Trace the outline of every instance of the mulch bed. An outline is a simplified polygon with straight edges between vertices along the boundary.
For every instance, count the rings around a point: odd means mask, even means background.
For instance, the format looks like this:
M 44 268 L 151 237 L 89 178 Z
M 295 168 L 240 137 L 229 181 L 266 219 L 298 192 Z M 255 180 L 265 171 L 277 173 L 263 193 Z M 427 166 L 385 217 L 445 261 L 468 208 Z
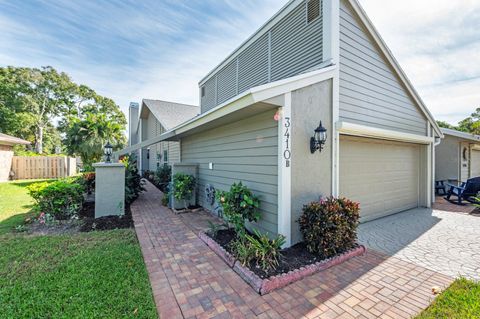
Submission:
M 283 274 L 327 259 L 327 257 L 313 254 L 308 251 L 305 243 L 302 242 L 288 248 L 281 250 L 281 256 L 278 268 L 264 271 L 253 262 L 249 265 L 246 266 L 259 277 L 263 279 Z M 214 240 L 228 252 L 233 255 L 230 244 L 235 238 L 235 233 L 233 229 L 226 229 L 224 230 L 219 230 L 216 236 L 214 237 L 207 233 L 208 236 Z M 348 250 L 337 253 L 340 255 Z M 355 246 L 350 249 L 356 248 L 358 246 Z
M 82 232 L 88 232 L 96 230 L 107 230 L 129 228 L 133 228 L 133 221 L 130 208 L 130 205 L 127 205 L 125 211 L 125 215 L 121 216 L 107 216 L 95 218 L 95 202 L 86 202 L 79 213 L 80 219 L 81 217 L 82 224 L 79 230 Z

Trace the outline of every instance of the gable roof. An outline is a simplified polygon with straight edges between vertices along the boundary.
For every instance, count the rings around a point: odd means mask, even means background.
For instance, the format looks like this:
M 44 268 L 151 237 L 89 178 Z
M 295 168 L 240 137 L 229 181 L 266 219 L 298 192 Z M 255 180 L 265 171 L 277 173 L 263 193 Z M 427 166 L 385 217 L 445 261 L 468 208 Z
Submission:
M 141 108 L 140 113 L 140 117 L 145 116 L 145 107 L 148 109 L 166 130 L 169 130 L 197 116 L 200 112 L 200 107 L 198 106 L 177 103 L 173 102 L 158 100 L 147 99 L 143 99 Z
M 18 144 L 25 145 L 31 144 L 31 142 L 12 136 L 6 134 L 0 133 L 0 145 L 14 145 Z
M 430 112 L 406 75 L 380 35 L 357 0 L 344 0 L 350 4 L 354 11 L 358 16 L 377 46 L 385 57 L 387 61 L 392 67 L 398 77 L 422 112 L 430 123 L 439 137 L 443 137 L 441 130 Z M 200 80 L 199 85 L 204 84 L 210 77 L 229 63 L 238 54 L 244 50 L 257 39 L 263 35 L 276 23 L 292 11 L 304 1 L 302 0 L 290 0 L 273 16 L 266 22 L 255 32 L 220 63 L 207 74 L 204 78 Z
M 472 141 L 479 142 L 480 142 L 480 136 L 465 132 L 458 131 L 453 129 L 441 128 L 441 130 L 444 135 L 448 135 L 457 137 Z
M 404 86 L 425 115 L 428 120 L 439 137 L 443 137 L 441 130 L 416 90 L 413 86 L 388 47 L 368 17 L 366 13 L 357 0 L 345 0 L 350 4 L 373 39 L 389 63 L 392 67 Z

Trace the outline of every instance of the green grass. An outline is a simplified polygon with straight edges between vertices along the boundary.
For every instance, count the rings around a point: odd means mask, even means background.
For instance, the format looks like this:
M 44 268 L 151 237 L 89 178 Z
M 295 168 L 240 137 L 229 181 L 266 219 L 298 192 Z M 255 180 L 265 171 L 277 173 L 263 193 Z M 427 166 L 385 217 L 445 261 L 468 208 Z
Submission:
M 138 242 L 134 230 L 118 230 L 57 236 L 26 236 L 22 234 L 10 233 L 16 225 L 22 224 L 34 203 L 25 186 L 39 181 L 0 182 L 0 318 L 158 318 L 147 274 Z
M 147 274 L 137 239 L 133 230 L 115 230 L 111 231 L 85 233 L 71 236 L 46 236 L 32 237 L 8 235 L 0 236 L 0 307 L 3 318 L 158 318 Z
M 30 215 L 29 211 L 31 210 L 33 204 L 33 200 L 29 195 L 26 187 L 31 184 L 41 182 L 44 180 L 21 180 L 23 181 L 5 182 L 0 183 L 0 235 L 10 232 L 14 227 L 23 223 L 24 219 Z
M 438 296 L 430 306 L 416 318 L 419 319 L 437 319 L 441 318 L 456 319 L 467 319 L 480 318 L 480 283 L 461 278 L 453 282 L 451 286 Z

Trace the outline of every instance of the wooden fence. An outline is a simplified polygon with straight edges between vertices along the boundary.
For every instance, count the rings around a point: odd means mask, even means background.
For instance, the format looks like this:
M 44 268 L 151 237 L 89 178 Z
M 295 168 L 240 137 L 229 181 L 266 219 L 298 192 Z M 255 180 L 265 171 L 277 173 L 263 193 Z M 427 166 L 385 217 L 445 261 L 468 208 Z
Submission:
M 17 180 L 20 179 L 37 179 L 60 178 L 71 176 L 76 174 L 76 158 L 61 156 L 14 156 L 12 162 L 12 170 L 14 174 L 13 179 Z

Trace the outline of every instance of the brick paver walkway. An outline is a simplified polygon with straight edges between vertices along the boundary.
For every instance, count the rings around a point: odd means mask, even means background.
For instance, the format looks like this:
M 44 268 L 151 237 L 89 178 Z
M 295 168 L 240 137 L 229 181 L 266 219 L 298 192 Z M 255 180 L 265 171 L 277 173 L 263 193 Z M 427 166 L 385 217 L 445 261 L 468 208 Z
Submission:
M 450 212 L 459 213 L 470 215 L 474 215 L 480 216 L 480 215 L 475 212 L 476 207 L 471 204 L 471 203 L 465 201 L 464 200 L 463 205 L 458 205 L 448 201 L 442 196 L 437 196 L 432 208 L 435 210 Z
M 160 206 L 162 194 L 149 183 L 147 189 L 131 207 L 136 229 L 149 275 L 158 312 L 162 319 L 179 318 L 357 318 L 410 318 L 429 305 L 433 298 L 431 291 L 432 286 L 445 287 L 453 280 L 449 277 L 408 262 L 371 251 L 363 256 L 352 259 L 345 263 L 309 277 L 261 297 L 235 273 L 197 237 L 197 230 L 203 228 L 210 217 L 205 213 L 195 213 L 183 215 L 174 215 L 169 209 Z

